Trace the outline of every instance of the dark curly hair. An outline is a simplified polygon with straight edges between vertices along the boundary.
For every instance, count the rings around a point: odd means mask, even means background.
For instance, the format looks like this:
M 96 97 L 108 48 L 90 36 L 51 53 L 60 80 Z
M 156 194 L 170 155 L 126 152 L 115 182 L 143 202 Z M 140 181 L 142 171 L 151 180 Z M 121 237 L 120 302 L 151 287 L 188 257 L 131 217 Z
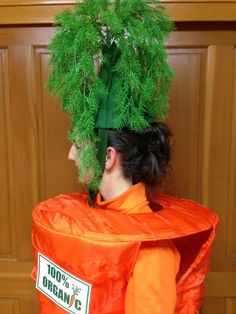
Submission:
M 160 122 L 155 122 L 142 134 L 134 133 L 127 129 L 123 129 L 119 132 L 113 130 L 109 130 L 108 141 L 108 146 L 112 146 L 120 154 L 122 161 L 122 165 L 124 176 L 129 179 L 135 184 L 142 181 L 150 192 L 151 192 L 155 189 L 157 185 L 165 175 L 169 166 L 171 155 L 170 138 L 172 134 L 168 126 L 164 123 Z

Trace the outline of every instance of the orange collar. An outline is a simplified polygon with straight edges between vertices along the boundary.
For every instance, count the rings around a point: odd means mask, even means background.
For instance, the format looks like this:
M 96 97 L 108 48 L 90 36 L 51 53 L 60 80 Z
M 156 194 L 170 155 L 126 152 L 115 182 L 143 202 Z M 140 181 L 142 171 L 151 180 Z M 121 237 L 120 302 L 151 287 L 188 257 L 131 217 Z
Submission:
M 120 195 L 114 198 L 110 199 L 106 201 L 102 201 L 102 198 L 100 193 L 97 194 L 96 203 L 96 207 L 100 208 L 101 209 L 105 209 L 114 210 L 119 212 L 132 214 L 135 213 L 143 213 L 152 212 L 151 208 L 148 205 L 149 203 L 147 199 L 145 187 L 143 183 L 139 183 L 134 185 L 126 191 Z

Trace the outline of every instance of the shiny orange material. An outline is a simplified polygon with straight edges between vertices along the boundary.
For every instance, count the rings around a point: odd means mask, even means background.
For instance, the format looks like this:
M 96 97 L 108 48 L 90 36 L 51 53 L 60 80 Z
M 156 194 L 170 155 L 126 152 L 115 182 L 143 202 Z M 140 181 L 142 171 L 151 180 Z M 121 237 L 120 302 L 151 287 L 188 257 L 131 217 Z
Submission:
M 206 208 L 192 201 L 172 197 L 164 195 L 157 195 L 155 201 L 151 206 L 156 212 L 151 212 L 146 200 L 141 201 L 139 206 L 132 206 L 129 198 L 122 196 L 123 201 L 119 204 L 121 198 L 113 199 L 113 202 L 101 202 L 98 197 L 97 203 L 100 208 L 92 208 L 88 206 L 86 194 L 80 193 L 68 195 L 60 195 L 39 204 L 32 213 L 35 226 L 32 236 L 34 249 L 35 267 L 32 275 L 35 280 L 37 269 L 37 253 L 41 252 L 57 264 L 77 277 L 92 284 L 90 308 L 90 314 L 143 314 L 143 306 L 146 302 L 146 314 L 172 313 L 171 306 L 164 308 L 170 295 L 170 304 L 176 304 L 175 313 L 182 314 L 194 314 L 199 309 L 204 292 L 203 281 L 209 270 L 211 245 L 219 222 L 217 215 Z M 57 314 L 67 313 L 39 292 L 41 314 Z M 175 292 L 173 289 L 175 282 L 169 283 L 161 274 L 162 264 L 166 267 L 166 278 L 176 278 L 177 283 Z M 149 297 L 154 293 L 153 289 L 157 289 L 156 293 L 160 295 L 160 302 L 155 302 L 155 298 Z M 144 282 L 151 284 L 150 289 L 145 293 L 142 283 L 142 277 Z M 151 256 L 147 259 L 151 266 L 143 273 L 146 256 Z M 140 300 L 135 303 L 137 296 L 137 284 L 140 289 Z M 133 190 L 140 189 L 134 186 Z M 137 194 L 135 199 L 140 199 Z M 157 262 L 157 268 L 153 267 Z M 156 286 L 152 283 L 156 281 Z
M 143 242 L 140 247 L 133 271 L 132 275 L 129 279 L 126 291 L 125 300 L 125 314 L 138 314 L 142 313 L 155 314 L 159 313 L 174 314 L 176 303 L 176 276 L 178 272 L 180 263 L 180 255 L 178 251 L 171 240 L 158 240 L 160 241 Z M 101 196 L 98 192 L 96 205 L 105 210 L 114 210 L 123 213 L 131 214 L 152 213 L 146 195 L 145 186 L 140 183 L 133 186 L 127 191 L 115 198 L 105 201 L 101 201 Z

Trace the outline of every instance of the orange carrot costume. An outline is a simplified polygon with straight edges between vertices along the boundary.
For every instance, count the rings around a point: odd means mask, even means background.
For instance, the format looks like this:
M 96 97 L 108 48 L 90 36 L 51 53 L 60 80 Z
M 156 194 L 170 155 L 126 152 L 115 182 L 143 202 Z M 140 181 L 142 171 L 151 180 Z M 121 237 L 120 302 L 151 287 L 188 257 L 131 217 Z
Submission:
M 120 196 L 106 202 L 101 202 L 100 196 L 97 197 L 97 208 L 92 208 L 87 205 L 87 195 L 83 193 L 67 195 L 61 195 L 43 202 L 36 207 L 33 213 L 35 227 L 33 231 L 33 238 L 35 265 L 32 275 L 37 281 L 40 302 L 41 314 L 77 313 L 102 314 L 138 314 L 145 313 L 152 314 L 167 313 L 190 314 L 197 313 L 201 303 L 204 292 L 203 281 L 209 270 L 209 264 L 212 241 L 219 222 L 217 215 L 206 208 L 192 201 L 180 199 L 164 195 L 157 195 L 155 201 L 151 206 L 156 212 L 151 211 L 145 196 L 145 191 L 142 184 L 137 184 Z M 78 279 L 83 281 L 81 288 L 78 283 Z M 77 289 L 77 293 L 71 293 Z
M 96 208 L 88 207 L 88 194 L 61 195 L 43 202 L 37 206 L 33 213 L 34 224 L 33 237 L 35 268 L 32 274 L 39 292 L 41 314 L 58 314 L 68 312 L 74 314 L 147 314 L 196 313 L 200 305 L 203 294 L 203 281 L 208 270 L 211 245 L 219 219 L 213 212 L 194 202 L 158 194 L 151 208 L 157 212 L 152 212 L 147 202 L 143 184 L 137 184 L 120 196 L 107 202 L 102 202 L 98 195 Z M 168 92 L 172 75 L 168 63 L 165 42 L 173 24 L 168 18 L 158 0 L 152 1 L 151 7 L 146 0 L 100 1 L 85 0 L 77 4 L 75 10 L 60 13 L 56 19 L 56 33 L 50 45 L 52 56 L 50 62 L 52 71 L 49 81 L 49 89 L 54 96 L 59 96 L 63 110 L 67 112 L 71 119 L 70 140 L 79 147 L 76 157 L 80 166 L 80 181 L 86 181 L 88 173 L 94 174 L 89 186 L 90 205 L 99 187 L 104 170 L 110 129 L 119 131 L 128 129 L 134 134 L 144 134 L 156 124 L 156 119 L 164 119 L 168 109 Z M 154 149 L 153 140 L 157 145 L 157 133 L 154 131 L 152 144 L 144 140 L 135 148 L 147 154 L 148 164 L 153 156 L 158 163 L 155 174 L 149 169 L 154 178 L 159 179 L 166 171 L 159 166 L 159 155 L 165 156 L 164 165 L 168 162 L 169 158 L 162 136 L 158 133 L 163 142 Z M 147 160 L 141 156 L 136 170 L 140 172 L 140 168 Z M 141 178 L 129 180 L 136 182 L 145 180 L 147 168 Z M 99 70 L 95 70 L 94 63 L 97 63 Z

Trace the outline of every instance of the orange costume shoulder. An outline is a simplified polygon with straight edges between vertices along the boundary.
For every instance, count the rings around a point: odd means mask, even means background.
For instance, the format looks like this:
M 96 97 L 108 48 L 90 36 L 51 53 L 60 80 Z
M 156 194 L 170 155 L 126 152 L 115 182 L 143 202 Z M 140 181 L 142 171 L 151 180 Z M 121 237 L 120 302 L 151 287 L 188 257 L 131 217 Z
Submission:
M 34 250 L 35 267 L 32 273 L 32 277 L 37 280 L 37 287 L 39 291 L 41 314 L 77 313 L 104 314 L 137 314 L 145 312 L 149 314 L 172 313 L 189 314 L 198 312 L 204 293 L 203 281 L 209 270 L 211 245 L 219 222 L 216 214 L 204 207 L 194 202 L 164 195 L 157 195 L 155 201 L 151 206 L 156 212 L 151 211 L 144 194 L 144 189 L 142 185 L 138 184 L 122 195 L 110 201 L 103 202 L 97 197 L 97 208 L 92 208 L 88 206 L 86 194 L 82 193 L 67 195 L 61 195 L 43 202 L 38 205 L 33 212 L 34 228 L 32 235 Z

